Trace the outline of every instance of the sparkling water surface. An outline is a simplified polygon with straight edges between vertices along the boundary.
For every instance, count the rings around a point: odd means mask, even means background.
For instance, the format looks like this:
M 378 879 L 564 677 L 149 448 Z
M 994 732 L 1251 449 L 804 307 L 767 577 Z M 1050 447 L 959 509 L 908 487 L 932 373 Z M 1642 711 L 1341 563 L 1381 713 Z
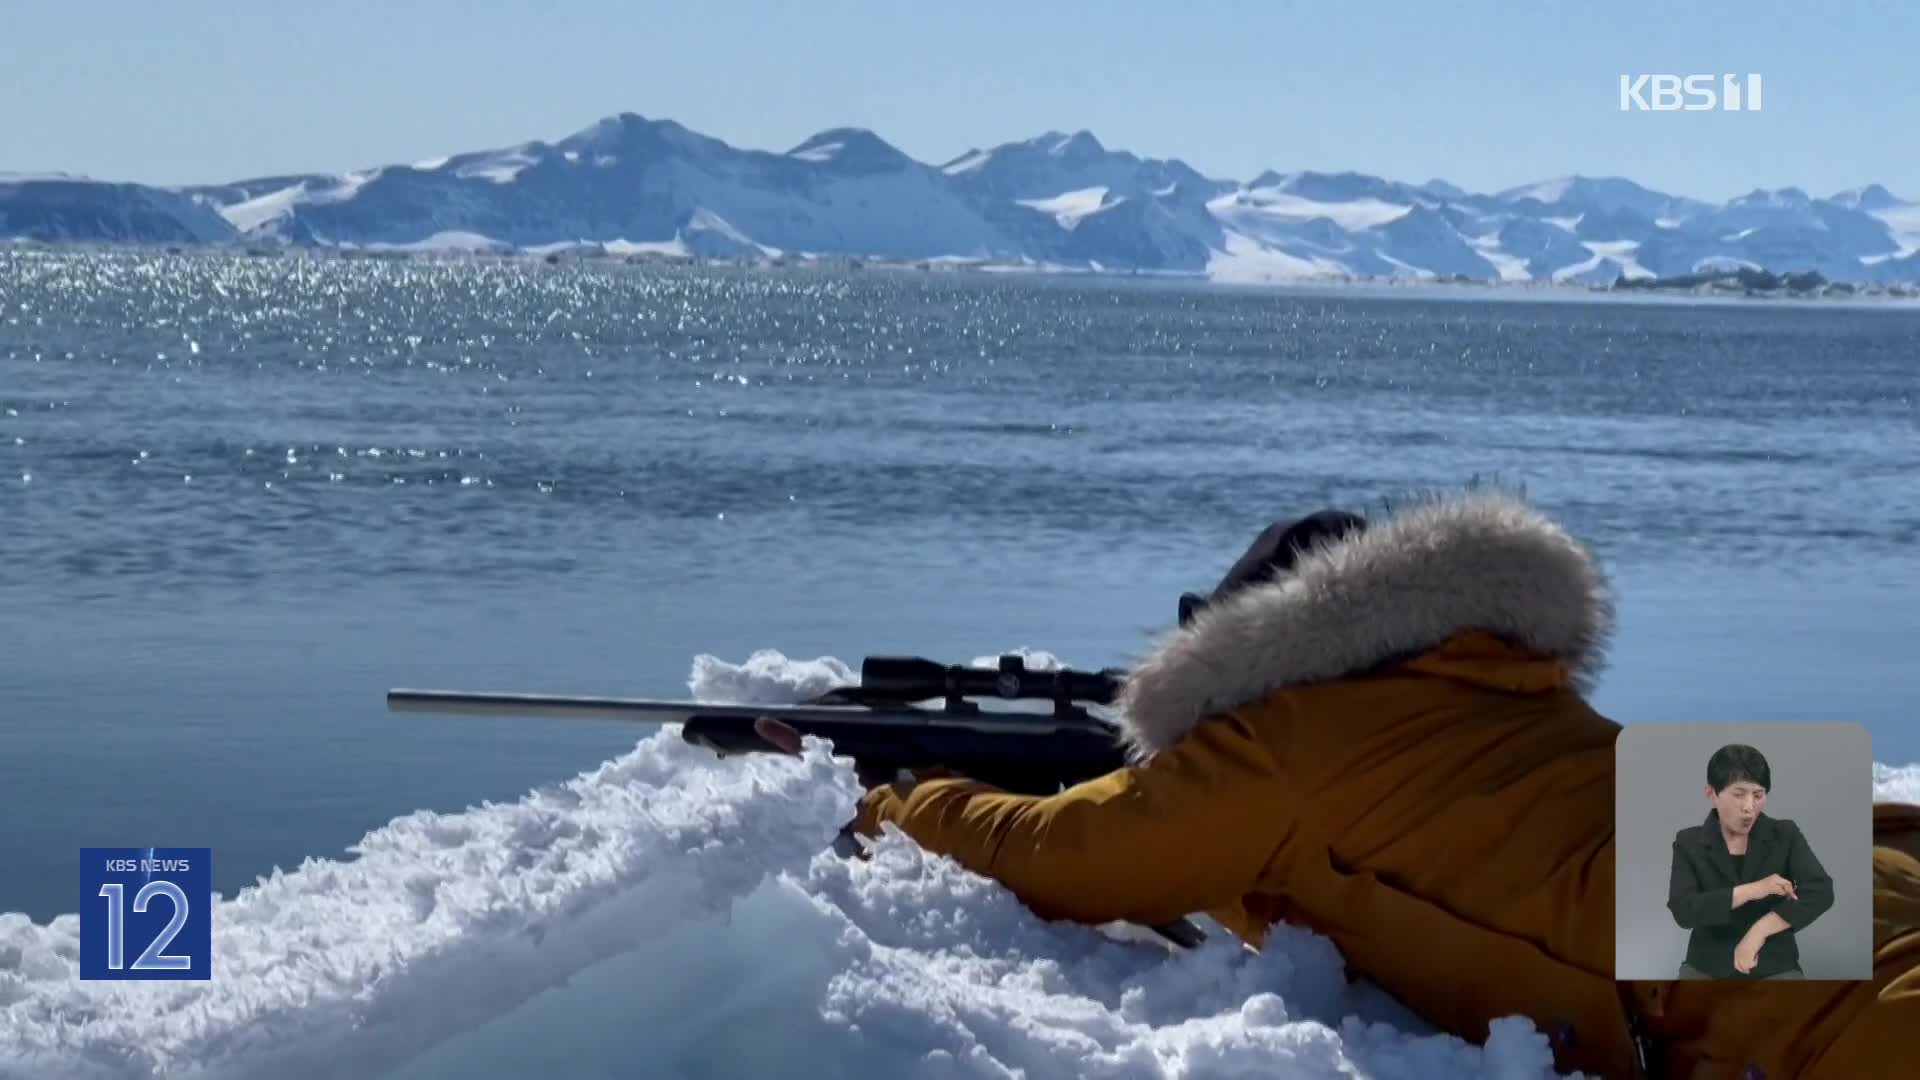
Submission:
M 1207 587 L 1267 520 L 1333 503 L 1375 513 L 1397 497 L 1480 480 L 1519 486 L 1593 543 L 1619 589 L 1621 627 L 1597 701 L 1619 719 L 1858 719 L 1887 763 L 1920 761 L 1920 312 L 1896 307 L 1507 298 L 1475 290 L 1254 291 L 1157 281 L 936 274 L 0 251 L 0 907 L 44 919 L 76 908 L 78 846 L 213 846 L 215 885 L 229 893 L 274 867 L 334 854 L 397 813 L 507 798 L 592 765 L 640 736 L 621 725 L 386 715 L 383 691 L 397 685 L 680 696 L 694 655 L 921 653 L 955 661 L 1026 645 L 1087 667 L 1127 663 L 1169 626 L 1180 590 Z

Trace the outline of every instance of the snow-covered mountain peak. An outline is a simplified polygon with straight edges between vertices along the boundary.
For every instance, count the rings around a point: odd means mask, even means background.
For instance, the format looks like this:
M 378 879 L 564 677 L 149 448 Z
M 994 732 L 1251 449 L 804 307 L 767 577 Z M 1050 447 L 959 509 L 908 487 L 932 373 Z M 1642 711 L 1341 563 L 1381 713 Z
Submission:
M 1750 192 L 1731 201 L 1730 207 L 1757 207 L 1798 208 L 1808 206 L 1812 200 L 1805 191 L 1797 187 L 1791 186 L 1772 190 L 1757 188 Z
M 1090 160 L 1106 154 L 1108 149 L 1090 131 L 1082 129 L 1071 133 L 1050 131 L 1031 141 L 1045 146 L 1047 153 L 1055 157 L 1073 160 Z
M 1828 200 L 1834 204 L 1852 209 L 1871 211 L 1901 208 L 1912 204 L 1896 196 L 1881 184 L 1874 183 L 1837 193 Z
M 733 152 L 733 148 L 721 141 L 693 131 L 673 120 L 648 118 L 634 112 L 623 112 L 605 118 L 561 140 L 553 147 L 572 161 L 621 161 L 662 154 L 715 155 Z
M 916 163 L 907 155 L 866 128 L 845 127 L 826 130 L 812 136 L 787 152 L 787 156 L 814 164 L 831 167 L 837 171 L 867 173 L 896 171 L 916 167 Z
M 1104 144 L 1089 131 L 1055 131 L 970 151 L 939 166 L 918 162 L 868 128 L 831 127 L 782 152 L 742 149 L 669 120 L 622 111 L 552 142 L 538 140 L 338 174 L 279 175 L 178 190 L 66 178 L 0 179 L 0 239 L 152 243 L 275 243 L 296 246 L 445 250 L 447 237 L 460 237 L 462 250 L 587 251 L 637 257 L 745 258 L 832 255 L 1191 274 L 1238 280 L 1277 280 L 1311 276 L 1611 283 L 1617 276 L 1677 276 L 1716 266 L 1756 267 L 1781 273 L 1815 271 L 1836 282 L 1920 281 L 1920 209 L 1871 184 L 1822 200 L 1794 187 L 1763 189 L 1721 203 L 1675 197 L 1622 177 L 1569 174 L 1483 195 L 1437 179 L 1415 184 L 1355 171 L 1265 171 L 1248 181 L 1207 177 L 1177 158 L 1150 158 Z

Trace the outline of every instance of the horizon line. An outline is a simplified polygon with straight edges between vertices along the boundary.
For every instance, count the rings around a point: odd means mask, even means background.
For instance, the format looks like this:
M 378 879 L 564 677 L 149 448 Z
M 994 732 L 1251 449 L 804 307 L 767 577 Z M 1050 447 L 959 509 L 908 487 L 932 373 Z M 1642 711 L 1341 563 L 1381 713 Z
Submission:
M 1881 181 L 1869 181 L 1817 196 L 1798 183 L 1774 187 L 1758 184 L 1723 200 L 1653 188 L 1623 173 L 1558 172 L 1489 190 L 1473 190 L 1436 174 L 1423 180 L 1407 180 L 1354 169 L 1301 168 L 1286 170 L 1271 166 L 1248 178 L 1209 174 L 1178 156 L 1159 156 L 1109 144 L 1086 126 L 1071 131 L 1051 126 L 1035 135 L 969 148 L 942 161 L 919 159 L 873 128 L 848 123 L 819 128 L 785 149 L 746 146 L 667 116 L 651 116 L 627 108 L 602 114 L 585 125 L 553 138 L 540 137 L 422 157 L 409 161 L 388 161 L 340 170 L 318 169 L 267 170 L 228 179 L 181 183 L 162 183 L 130 178 L 110 178 L 58 169 L 0 170 L 0 183 L 71 182 L 132 185 L 176 192 L 218 187 L 270 178 L 321 176 L 336 178 L 393 168 L 423 169 L 423 165 L 465 155 L 487 153 L 533 145 L 552 146 L 607 122 L 632 118 L 648 124 L 664 124 L 719 143 L 737 152 L 788 158 L 808 142 L 828 133 L 866 133 L 920 167 L 944 173 L 948 167 L 970 156 L 1014 146 L 1029 145 L 1051 137 L 1071 139 L 1086 135 L 1105 153 L 1124 154 L 1141 161 L 1181 165 L 1213 183 L 1232 183 L 1246 189 L 1251 180 L 1270 173 L 1283 177 L 1306 175 L 1364 177 L 1415 188 L 1441 183 L 1471 196 L 1499 197 L 1531 187 L 1569 180 L 1621 181 L 1673 199 L 1719 206 L 1757 194 L 1797 193 L 1822 202 L 1877 187 L 1902 204 L 1914 202 L 1889 190 Z

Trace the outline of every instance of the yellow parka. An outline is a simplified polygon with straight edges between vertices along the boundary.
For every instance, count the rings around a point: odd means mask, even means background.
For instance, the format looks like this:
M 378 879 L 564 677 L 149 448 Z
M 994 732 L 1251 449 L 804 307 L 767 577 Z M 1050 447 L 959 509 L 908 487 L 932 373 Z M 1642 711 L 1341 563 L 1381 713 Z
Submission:
M 870 834 L 890 821 L 928 848 L 1001 882 L 1044 918 L 1155 924 L 1205 911 L 1256 945 L 1279 919 L 1323 932 L 1342 950 L 1351 975 L 1377 983 L 1440 1027 L 1478 1043 L 1496 1018 L 1526 1015 L 1553 1039 L 1557 1067 L 1605 1077 L 1637 1077 L 1639 1052 L 1651 1052 L 1657 1075 L 1680 1079 L 1822 1076 L 1920 1076 L 1920 1056 L 1886 1072 L 1901 1023 L 1920 1041 L 1920 934 L 1913 929 L 1920 879 L 1911 853 L 1879 853 L 1880 984 L 1618 984 L 1614 979 L 1614 742 L 1620 726 L 1588 707 L 1582 693 L 1598 669 L 1613 617 L 1606 585 L 1589 552 L 1553 522 L 1518 500 L 1497 493 L 1421 504 L 1304 556 L 1286 580 L 1256 586 L 1215 605 L 1168 639 L 1130 675 L 1120 707 L 1137 764 L 1049 797 L 1016 796 L 961 777 L 875 789 L 864 800 L 856 830 Z M 1850 1071 L 1812 1068 L 1838 1038 Z M 1863 1013 L 1878 988 L 1888 1000 Z

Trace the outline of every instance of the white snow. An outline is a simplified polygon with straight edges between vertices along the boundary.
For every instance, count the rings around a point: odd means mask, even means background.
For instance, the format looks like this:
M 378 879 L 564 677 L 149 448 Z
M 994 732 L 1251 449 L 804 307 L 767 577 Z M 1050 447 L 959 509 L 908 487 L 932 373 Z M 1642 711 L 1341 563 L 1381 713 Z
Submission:
M 353 197 L 367 184 L 380 176 L 385 169 L 373 169 L 340 175 L 338 182 L 331 187 L 312 192 L 309 197 L 310 201 L 327 203 L 348 201 Z
M 1509 201 L 1518 201 L 1533 197 L 1544 204 L 1550 205 L 1562 199 L 1577 181 L 1578 177 L 1566 176 L 1548 180 L 1506 192 L 1503 196 Z
M 950 163 L 942 170 L 949 175 L 959 175 L 977 171 L 987 165 L 993 159 L 993 152 L 989 150 L 975 150 Z
M 81 982 L 77 980 L 78 917 L 64 915 L 41 927 L 14 913 L 0 919 L 0 1076 L 137 1076 L 181 1072 L 207 1076 L 375 1076 L 447 1037 L 473 1029 L 606 957 L 658 946 L 785 868 L 802 868 L 849 817 L 859 788 L 816 744 L 802 761 L 761 757 L 724 763 L 665 732 L 595 770 L 508 804 L 491 804 L 450 815 L 421 812 L 369 833 L 347 861 L 311 860 L 218 903 L 214 917 L 214 975 L 208 982 Z
M 231 224 L 243 233 L 250 232 L 268 223 L 287 216 L 302 199 L 307 187 L 304 182 L 294 184 L 276 191 L 221 208 L 219 212 Z
M 512 250 L 512 246 L 504 242 L 481 234 L 459 230 L 447 230 L 434 233 L 422 240 L 405 243 L 371 243 L 363 246 L 365 250 L 422 253 L 447 253 L 503 252 Z
M 1232 284 L 1273 284 L 1302 281 L 1335 279 L 1348 275 L 1342 264 L 1327 259 L 1292 255 L 1239 232 L 1229 231 L 1224 236 L 1224 250 L 1215 251 L 1210 257 L 1205 273 L 1215 281 Z
M 1600 268 L 1604 260 L 1602 256 L 1596 254 L 1579 263 L 1570 264 L 1556 269 L 1551 273 L 1551 279 L 1556 282 L 1563 282 L 1580 277 Z
M 40 923 L 0 914 L 0 1077 L 384 1078 L 605 1077 L 1227 1077 L 1540 1078 L 1552 1075 L 1545 1038 L 1520 1019 L 1495 1022 L 1483 1048 L 1440 1034 L 1368 985 L 1347 983 L 1339 954 L 1323 936 L 1283 924 L 1260 954 L 1238 946 L 1223 933 L 1186 953 L 1099 929 L 1040 922 L 1001 888 L 889 832 L 864 862 L 824 852 L 859 795 L 850 769 L 814 742 L 798 760 L 761 756 L 722 761 L 683 743 L 670 727 L 602 766 L 509 803 L 405 816 L 369 834 L 346 860 L 311 859 L 217 904 L 211 982 L 78 982 L 76 916 Z M 765 650 L 739 665 L 699 656 L 688 684 L 695 698 L 763 703 L 797 700 L 853 679 L 839 659 L 796 660 Z M 1920 799 L 1920 767 L 1875 766 L 1876 799 Z M 1031 667 L 1059 666 L 1049 653 L 1025 653 Z
M 1436 273 L 1380 251 L 1378 256 L 1382 261 L 1396 268 L 1395 278 L 1410 278 L 1418 280 L 1430 280 L 1437 277 Z
M 1761 266 L 1753 261 L 1726 255 L 1710 255 L 1697 260 L 1691 265 L 1690 272 L 1697 273 L 1714 271 L 1763 270 Z
M 621 239 L 606 242 L 602 245 L 608 254 L 622 257 L 632 255 L 659 255 L 685 257 L 691 254 L 682 240 L 637 242 Z
M 1025 668 L 1030 671 L 1055 671 L 1067 666 L 1064 661 L 1053 653 L 1042 650 L 1034 650 L 1023 647 L 998 654 L 973 658 L 969 663 L 975 667 L 996 667 L 1002 655 L 1018 656 L 1022 661 Z
M 462 178 L 486 180 L 496 184 L 509 184 L 524 170 L 537 162 L 538 158 L 532 143 L 484 155 L 462 165 L 455 170 L 455 175 Z
M 1920 805 L 1920 764 L 1896 767 L 1875 763 L 1873 767 L 1874 779 L 1874 797 L 1876 802 L 1900 802 Z
M 690 229 L 670 240 L 637 241 L 621 238 L 606 241 L 578 240 L 531 246 L 519 249 L 533 255 L 542 256 L 550 254 L 593 253 L 598 252 L 614 257 L 643 256 L 659 256 L 679 258 L 692 258 L 697 254 L 685 239 L 686 232 L 699 232 L 701 225 L 696 221 Z M 776 249 L 757 247 L 762 254 L 772 256 L 780 254 Z
M 1219 266 L 1230 280 L 1281 280 L 1306 276 L 1397 277 L 1407 271 L 1522 281 L 1519 261 L 1472 238 L 1515 222 L 1544 221 L 1571 234 L 1595 213 L 1622 218 L 1622 236 L 1647 216 L 1668 233 L 1646 264 L 1668 273 L 1725 250 L 1740 257 L 1770 220 L 1784 226 L 1759 255 L 1795 265 L 1861 266 L 1860 280 L 1914 275 L 1906 260 L 1920 250 L 1920 203 L 1867 211 L 1888 223 L 1893 243 L 1851 214 L 1865 196 L 1885 197 L 1875 186 L 1812 202 L 1800 189 L 1762 190 L 1719 204 L 1660 195 L 1620 178 L 1563 176 L 1494 193 L 1501 210 L 1439 181 L 1414 189 L 1361 173 L 1265 173 L 1246 183 L 1200 181 L 1189 191 L 1169 177 L 1190 175 L 1181 165 L 1107 152 L 1091 134 L 1054 131 L 1023 142 L 970 150 L 940 168 L 912 166 L 888 156 L 886 168 L 837 169 L 831 164 L 879 137 L 853 127 L 826 130 L 767 169 L 774 155 L 729 147 L 671 122 L 609 117 L 559 145 L 536 141 L 419 161 L 405 199 L 381 198 L 367 186 L 381 170 L 288 182 L 221 210 L 231 231 L 198 205 L 154 204 L 209 240 L 266 239 L 339 248 L 374 241 L 409 242 L 435 230 L 484 232 L 512 238 L 525 251 L 637 239 L 650 252 L 751 259 L 787 252 L 882 261 L 942 261 L 1001 269 L 1018 266 L 1202 276 Z M 0 205 L 10 227 L 50 236 L 139 232 L 116 205 L 126 193 L 102 188 L 100 213 L 74 215 L 0 179 L 0 202 L 24 205 L 26 222 Z M 1648 272 L 1635 260 L 1553 242 L 1526 257 L 1539 276 L 1562 280 Z M 235 188 L 223 186 L 189 192 L 209 205 Z M 1116 209 L 1110 228 L 1084 229 L 1090 215 Z M 1053 218 L 1056 229 L 1007 206 L 1014 201 Z M 582 194 L 614 200 L 581 217 Z M 673 232 L 696 209 L 712 217 Z M 1485 261 L 1463 257 L 1462 242 L 1479 247 Z M 1832 208 L 1841 208 L 1845 228 L 1826 223 Z M 1126 198 L 1153 200 L 1148 208 L 1126 205 Z M 341 204 L 311 214 L 313 203 Z
M 762 247 L 718 214 L 704 208 L 696 210 L 689 219 L 685 230 L 691 232 L 711 232 L 743 247 Z
M 1320 218 L 1330 219 L 1344 229 L 1359 230 L 1388 224 L 1411 211 L 1411 207 L 1367 197 L 1344 202 L 1322 202 L 1272 188 L 1253 188 L 1217 197 L 1207 205 L 1217 216 L 1233 219 L 1249 216 L 1260 216 L 1283 220 L 1304 221 Z
M 1874 216 L 1885 222 L 1893 230 L 1895 242 L 1899 245 L 1898 256 L 1906 256 L 1920 249 L 1920 203 L 1912 203 L 1901 206 L 1888 208 L 1871 212 Z
M 246 233 L 291 214 L 299 205 L 347 202 L 384 170 L 375 169 L 336 176 L 330 186 L 314 186 L 310 181 L 303 181 L 220 209 L 220 214 L 239 231 Z
M 1047 198 L 1016 199 L 1015 202 L 1051 216 L 1065 229 L 1071 229 L 1085 217 L 1098 212 L 1108 205 L 1106 201 L 1110 189 L 1105 186 L 1094 186 L 1070 191 Z
M 1588 241 L 1583 244 L 1593 255 L 1583 262 L 1568 265 L 1555 270 L 1551 276 L 1554 281 L 1561 282 L 1590 274 L 1610 264 L 1605 276 L 1610 279 L 1616 274 L 1623 274 L 1630 278 L 1649 278 L 1657 276 L 1640 264 L 1634 256 L 1639 246 L 1639 241 Z
M 574 240 L 530 245 L 517 250 L 538 257 L 560 254 L 573 254 L 597 252 L 605 250 L 603 245 L 592 241 Z
M 830 141 L 816 144 L 800 151 L 793 152 L 790 156 L 802 160 L 818 163 L 824 163 L 832 161 L 845 147 L 844 141 Z
M 1496 233 L 1473 239 L 1472 245 L 1478 254 L 1494 265 L 1501 281 L 1526 281 L 1532 278 L 1526 258 L 1503 252 Z

